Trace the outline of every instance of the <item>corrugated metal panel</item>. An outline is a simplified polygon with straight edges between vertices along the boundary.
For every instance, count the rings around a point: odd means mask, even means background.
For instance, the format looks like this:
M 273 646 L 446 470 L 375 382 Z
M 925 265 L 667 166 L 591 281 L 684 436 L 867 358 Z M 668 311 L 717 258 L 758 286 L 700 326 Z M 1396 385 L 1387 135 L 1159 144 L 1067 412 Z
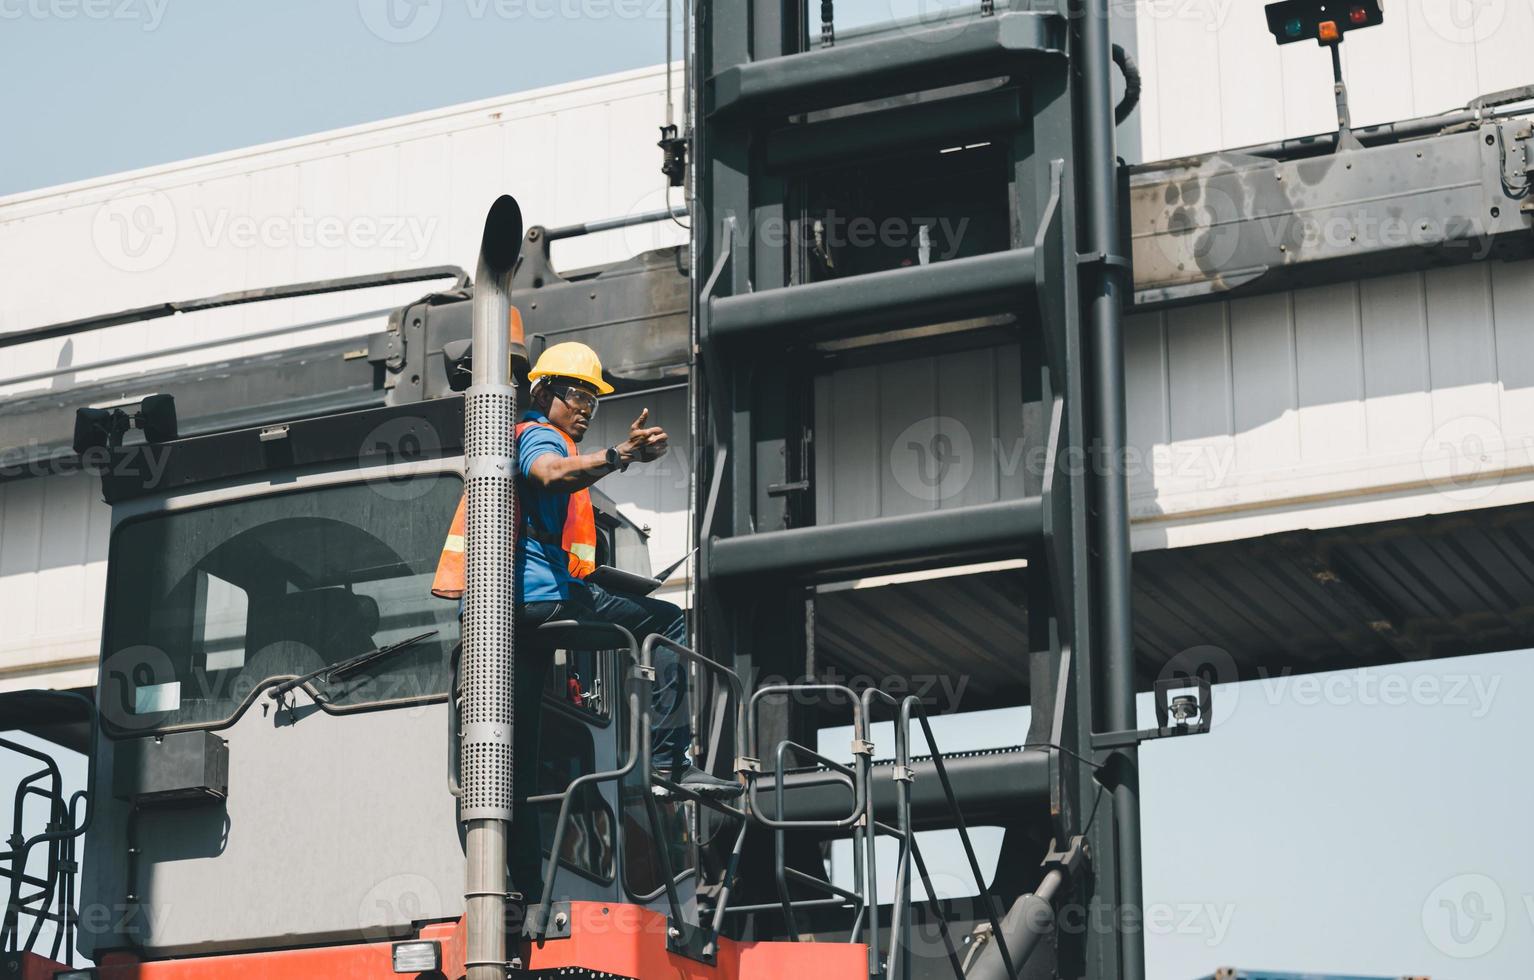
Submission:
M 1007 570 L 867 588 L 822 592 L 815 599 L 815 660 L 820 676 L 882 685 L 907 684 L 909 692 L 935 696 L 944 709 L 960 706 L 966 710 L 992 704 L 1014 704 L 1029 680 L 1023 571 Z
M 1289 671 L 1326 670 L 1534 646 L 1534 506 L 1519 506 L 1314 532 L 1295 532 L 1201 547 L 1147 552 L 1136 555 L 1134 610 L 1142 686 L 1177 655 L 1203 647 L 1202 661 L 1216 665 L 1224 682 L 1232 669 L 1244 680 Z
M 1137 18 L 1140 59 L 1146 82 L 1140 117 L 1145 160 L 1162 159 L 1335 130 L 1329 52 L 1315 44 L 1276 45 L 1268 32 L 1262 3 L 1225 0 L 1139 0 Z M 1534 41 L 1534 6 L 1516 2 L 1459 3 L 1423 0 L 1387 6 L 1384 25 L 1351 35 L 1342 52 L 1355 125 L 1368 125 L 1425 115 L 1462 106 L 1479 95 L 1528 83 L 1527 52 Z
M 92 477 L 76 476 L 9 481 L 0 485 L 0 620 L 6 627 L 0 638 L 0 691 L 35 687 L 34 677 L 47 673 L 61 686 L 90 682 L 99 650 L 99 633 L 105 585 L 105 560 L 111 511 L 99 498 L 99 484 Z
M 435 264 L 474 266 L 485 208 L 499 192 L 517 195 L 529 223 L 568 224 L 665 206 L 654 140 L 665 111 L 663 67 L 644 69 L 0 199 L 0 267 L 5 268 L 5 302 L 0 305 L 0 333 L 163 301 L 292 282 Z M 8 627 L 0 643 L 0 689 L 89 683 L 94 674 L 104 583 L 107 513 L 92 479 L 50 478 L 0 483 L 0 617 Z M 78 382 L 222 360 L 381 330 L 381 316 L 262 341 L 238 342 L 244 333 L 389 308 L 418 298 L 434 284 L 415 285 L 229 308 L 0 350 L 0 395 L 67 389 Z M 685 464 L 679 452 L 666 473 L 629 474 L 612 486 L 625 513 L 656 529 L 655 568 L 680 557 L 686 522 Z M 686 239 L 684 230 L 670 222 L 560 242 L 553 255 L 561 269 L 606 263 Z M 69 374 L 43 381 L 5 387 L 4 378 L 134 354 L 132 366 Z M 235 341 L 198 354 L 155 358 L 156 350 L 216 338 Z M 89 289 L 62 288 L 56 271 L 66 262 L 80 263 Z M 685 397 L 666 394 L 666 424 L 685 433 Z
M 665 206 L 654 139 L 665 112 L 665 70 L 655 67 L 0 199 L 0 251 L 6 270 L 6 302 L 0 308 L 0 333 L 170 300 L 299 281 L 448 263 L 473 270 L 485 208 L 501 192 L 517 195 L 529 223 L 568 224 Z M 223 309 L 0 350 L 0 395 L 37 389 L 42 383 L 4 388 L 3 378 L 116 356 L 143 354 L 134 371 L 370 333 L 382 320 L 341 325 L 280 339 L 225 346 L 211 354 L 154 358 L 156 349 L 401 305 L 430 288 L 418 285 Z M 616 261 L 650 247 L 685 241 L 682 228 L 666 223 L 640 229 L 605 233 L 558 244 L 553 257 L 562 269 Z M 63 257 L 80 264 L 89 289 L 61 289 L 56 272 Z
M 1137 548 L 1175 545 L 1187 521 L 1211 523 L 1244 511 L 1322 506 L 1371 492 L 1416 497 L 1409 509 L 1379 516 L 1402 517 L 1505 503 L 1510 493 L 1527 495 L 1531 450 L 1529 336 L 1534 324 L 1534 263 L 1488 263 L 1131 316 L 1127 322 L 1132 514 L 1140 525 Z M 1267 533 L 1287 527 L 1319 526 L 1326 518 L 1295 512 L 1290 520 L 1214 534 L 1215 538 Z
M 1145 551 L 1135 554 L 1133 602 L 1138 687 L 1147 691 L 1169 666 L 1208 670 L 1218 683 L 1365 667 L 1410 660 L 1534 647 L 1534 505 L 1526 505 L 1325 530 L 1293 532 L 1186 548 Z M 820 594 L 816 602 L 816 663 L 823 672 L 845 678 L 902 679 L 906 684 L 948 677 L 950 686 L 928 685 L 926 692 L 966 710 L 1019 701 L 1028 687 L 1024 571 L 1011 570 Z
M 1129 480 L 1137 549 L 1157 548 L 1363 521 L 1395 519 L 1534 500 L 1534 263 L 1484 264 L 1173 309 L 1128 318 Z M 1027 467 L 1040 465 L 1021 425 L 1018 348 L 1005 346 L 831 372 L 817 381 L 816 508 L 822 522 L 841 522 L 1018 497 Z M 1372 493 L 1390 508 L 1360 514 Z
M 821 524 L 953 508 L 1023 496 L 1026 460 L 1023 436 L 1020 351 L 1016 344 L 836 371 L 816 379 L 815 470 L 816 513 Z

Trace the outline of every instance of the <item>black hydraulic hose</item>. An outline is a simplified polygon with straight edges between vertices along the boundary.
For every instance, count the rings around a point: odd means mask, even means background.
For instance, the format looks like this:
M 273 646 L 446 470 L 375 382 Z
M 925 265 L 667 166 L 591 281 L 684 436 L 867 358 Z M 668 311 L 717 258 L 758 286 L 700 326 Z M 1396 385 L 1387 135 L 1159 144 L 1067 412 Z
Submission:
M 1142 93 L 1142 77 L 1137 62 L 1121 44 L 1113 43 L 1111 50 L 1113 62 L 1119 67 L 1124 79 L 1125 89 L 1123 97 L 1115 109 L 1115 125 L 1121 124 L 1131 115 L 1140 102 Z

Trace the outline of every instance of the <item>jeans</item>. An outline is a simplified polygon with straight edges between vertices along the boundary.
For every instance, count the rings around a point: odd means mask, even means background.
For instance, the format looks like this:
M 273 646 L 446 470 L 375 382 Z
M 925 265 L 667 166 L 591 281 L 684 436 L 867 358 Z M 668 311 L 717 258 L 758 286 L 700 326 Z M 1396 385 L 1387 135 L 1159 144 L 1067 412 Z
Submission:
M 607 622 L 626 627 L 641 644 L 649 635 L 658 633 L 680 644 L 686 641 L 684 614 L 677 605 L 651 597 L 618 595 L 591 584 L 573 583 L 568 600 L 523 603 L 519 611 L 514 716 L 513 796 L 518 818 L 513 821 L 509 856 L 513 885 L 530 905 L 540 901 L 542 852 L 538 822 L 524 802 L 536 793 L 542 696 L 554 649 L 533 643 L 534 629 L 547 622 L 569 619 Z M 688 675 L 679 655 L 664 646 L 655 648 L 656 677 L 651 700 L 652 759 L 656 769 L 672 769 L 687 765 L 692 734 L 686 701 Z

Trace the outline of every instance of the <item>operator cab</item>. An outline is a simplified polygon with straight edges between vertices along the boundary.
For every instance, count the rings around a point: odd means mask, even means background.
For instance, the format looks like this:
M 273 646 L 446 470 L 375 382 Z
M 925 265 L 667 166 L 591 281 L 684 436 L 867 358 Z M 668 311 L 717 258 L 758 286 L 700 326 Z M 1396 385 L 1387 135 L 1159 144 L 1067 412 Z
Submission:
M 99 964 L 408 939 L 463 915 L 463 842 L 456 801 L 455 712 L 450 711 L 461 649 L 458 605 L 429 593 L 442 542 L 462 491 L 463 400 L 446 398 L 229 432 L 112 447 L 101 477 L 112 517 L 97 709 L 100 729 L 88 740 L 94 771 L 79 904 L 119 910 L 108 922 L 79 921 L 79 950 Z M 654 859 L 660 843 L 685 865 L 685 822 L 676 808 L 664 808 L 663 833 L 652 832 L 640 785 L 608 783 L 577 793 L 560 849 L 555 899 L 649 904 L 663 899 Z M 539 792 L 558 794 L 581 774 L 616 768 L 628 722 L 625 680 L 632 672 L 616 651 L 558 650 L 546 691 Z M 598 563 L 649 576 L 646 535 L 597 491 Z M 556 807 L 541 806 L 537 816 L 549 848 Z M 681 870 L 674 885 L 690 904 L 689 871 Z

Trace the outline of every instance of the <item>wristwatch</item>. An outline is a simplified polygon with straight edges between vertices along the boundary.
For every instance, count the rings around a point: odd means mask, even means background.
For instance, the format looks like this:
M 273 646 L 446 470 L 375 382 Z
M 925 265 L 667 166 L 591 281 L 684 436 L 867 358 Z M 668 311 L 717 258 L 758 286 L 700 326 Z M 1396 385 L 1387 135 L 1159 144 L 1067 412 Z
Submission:
M 623 461 L 618 449 L 615 447 L 610 447 L 606 450 L 605 459 L 607 465 L 613 470 L 621 472 L 626 470 L 628 464 Z

